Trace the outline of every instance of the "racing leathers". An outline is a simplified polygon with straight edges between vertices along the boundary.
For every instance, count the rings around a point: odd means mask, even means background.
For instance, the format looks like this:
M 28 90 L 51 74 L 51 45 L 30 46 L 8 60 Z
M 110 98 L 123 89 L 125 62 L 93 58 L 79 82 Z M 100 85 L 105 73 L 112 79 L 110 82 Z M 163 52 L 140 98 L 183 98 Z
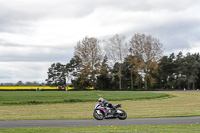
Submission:
M 106 100 L 102 99 L 104 100 L 98 101 L 98 102 L 101 107 L 109 107 L 112 111 L 114 114 L 116 111 L 116 110 L 115 106 L 114 106 Z

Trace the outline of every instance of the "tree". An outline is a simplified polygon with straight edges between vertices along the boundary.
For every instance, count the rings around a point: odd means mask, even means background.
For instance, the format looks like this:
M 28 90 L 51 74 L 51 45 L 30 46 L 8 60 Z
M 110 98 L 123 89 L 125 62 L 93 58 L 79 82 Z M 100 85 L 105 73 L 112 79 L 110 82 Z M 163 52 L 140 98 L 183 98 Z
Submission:
M 178 88 L 178 89 L 183 88 L 185 87 L 186 73 L 187 69 L 187 65 L 186 58 L 184 57 L 182 52 L 181 51 L 177 54 L 176 59 L 174 62 L 175 65 L 173 69 L 175 70 L 173 74 L 174 74 L 174 78 L 176 82 L 176 84 Z
M 159 65 L 158 70 L 159 68 L 159 78 L 158 80 L 162 89 L 167 88 L 168 88 L 167 84 L 171 76 L 173 75 L 174 71 L 174 66 L 173 59 L 170 59 L 170 56 L 168 59 L 168 56 L 163 56 L 160 61 L 158 65 Z M 173 55 L 175 54 L 173 53 L 172 53 Z
M 63 86 L 61 85 L 66 85 L 66 79 L 65 68 L 66 66 L 58 62 L 59 63 L 53 63 L 50 68 L 49 67 L 47 74 L 48 72 L 48 79 L 46 79 L 47 83 L 47 84 L 51 85 L 55 85 L 55 86 L 59 85 Z
M 16 84 L 16 86 L 23 86 L 24 85 L 22 81 L 18 81 Z
M 195 82 L 197 81 L 199 72 L 200 64 L 197 59 L 198 59 L 196 54 L 191 55 L 190 53 L 187 53 L 186 58 L 185 56 L 187 64 L 186 65 L 187 68 L 186 71 L 187 69 L 186 73 L 187 81 L 188 89 L 190 89 L 190 84 L 192 84 L 192 88 L 195 89 Z
M 102 60 L 101 48 L 100 47 L 98 43 L 99 43 L 97 39 L 93 37 L 89 38 L 90 37 L 85 37 L 81 42 L 79 41 L 76 46 L 75 49 L 75 56 L 79 57 L 80 60 L 81 70 L 80 76 L 81 80 L 82 83 L 88 80 L 91 82 L 92 86 L 95 86 L 96 78 L 99 73 L 100 69 L 100 64 Z
M 135 56 L 129 55 L 128 58 L 130 72 L 131 80 L 131 88 L 133 91 L 133 76 L 135 73 L 136 78 L 135 82 L 137 85 L 141 87 L 141 83 L 142 77 L 138 72 L 139 68 L 140 70 L 141 65 L 143 65 L 141 62 L 141 60 L 138 60 Z
M 28 82 L 28 81 L 24 84 L 27 86 L 39 86 L 40 84 L 35 81 L 31 82 Z
M 149 89 L 148 88 L 148 80 L 152 81 L 149 83 L 154 84 L 155 82 L 155 81 L 153 77 L 152 78 L 150 73 L 155 73 L 157 69 L 159 60 L 161 59 L 162 53 L 162 45 L 158 39 L 154 38 L 151 35 L 139 34 L 140 33 L 133 35 L 129 43 L 130 45 L 130 51 L 131 55 L 139 60 L 140 65 L 139 66 L 139 70 L 138 68 L 137 73 L 144 73 L 145 77 L 144 76 L 145 82 L 145 90 Z
M 122 65 L 122 74 L 123 76 L 122 81 L 123 85 L 122 83 L 123 88 L 125 88 L 133 90 L 134 84 L 133 84 L 134 82 L 132 81 L 136 81 L 136 76 L 134 72 L 133 66 L 137 66 L 136 65 L 135 63 L 137 62 L 135 62 L 131 59 L 135 59 L 130 56 L 127 56 L 124 61 Z
M 78 56 L 74 56 L 70 61 L 70 62 L 66 64 L 67 73 L 66 75 L 68 82 L 71 78 L 71 82 L 73 83 L 75 89 L 78 89 L 79 88 L 78 84 L 79 85 L 78 81 L 80 73 L 81 67 L 80 65 L 81 61 L 79 57 Z M 79 87 L 82 88 L 82 86 Z
M 122 73 L 122 64 L 124 60 L 125 56 L 126 57 L 128 53 L 128 47 L 126 42 L 125 41 L 125 36 L 116 34 L 116 35 L 112 37 L 105 41 L 105 46 L 104 48 L 107 56 L 110 61 L 114 63 L 119 63 L 119 67 L 117 75 L 119 79 L 119 88 L 121 91 L 122 87 L 121 83 Z
M 98 77 L 97 84 L 97 88 L 102 90 L 109 89 L 110 84 L 110 80 L 109 75 L 110 77 L 109 73 L 109 69 L 110 69 L 107 63 L 108 59 L 107 60 L 107 56 L 104 56 L 100 69 L 100 75 Z

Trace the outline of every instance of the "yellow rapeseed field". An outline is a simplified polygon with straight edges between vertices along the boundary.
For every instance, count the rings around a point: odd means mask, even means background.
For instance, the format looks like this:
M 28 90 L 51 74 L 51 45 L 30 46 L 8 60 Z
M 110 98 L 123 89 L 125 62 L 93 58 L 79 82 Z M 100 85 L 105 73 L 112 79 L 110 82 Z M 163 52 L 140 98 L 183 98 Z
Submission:
M 59 88 L 57 87 L 43 86 L 0 86 L 0 90 L 34 90 L 38 89 L 39 90 L 43 89 L 46 90 L 44 89 L 51 90 L 56 90 Z M 74 89 L 74 87 L 66 87 L 68 86 L 65 87 L 67 91 L 68 90 Z M 89 86 L 84 89 L 86 89 L 91 90 L 95 88 Z
M 24 90 L 37 89 L 58 89 L 58 87 L 43 86 L 42 86 L 0 86 L 0 90 Z

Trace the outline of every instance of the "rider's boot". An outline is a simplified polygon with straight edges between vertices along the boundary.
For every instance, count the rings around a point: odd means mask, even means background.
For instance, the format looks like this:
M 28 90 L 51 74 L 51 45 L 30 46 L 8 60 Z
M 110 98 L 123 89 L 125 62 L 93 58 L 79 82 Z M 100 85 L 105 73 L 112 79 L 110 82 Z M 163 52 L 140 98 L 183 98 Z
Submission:
M 114 106 L 112 109 L 112 114 L 114 114 L 118 111 L 117 110 Z

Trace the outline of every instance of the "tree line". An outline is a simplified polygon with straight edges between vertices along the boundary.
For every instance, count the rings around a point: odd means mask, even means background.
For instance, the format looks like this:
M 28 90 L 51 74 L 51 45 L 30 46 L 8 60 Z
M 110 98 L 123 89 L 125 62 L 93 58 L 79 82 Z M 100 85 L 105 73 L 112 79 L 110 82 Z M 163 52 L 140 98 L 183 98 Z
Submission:
M 123 35 L 119 35 L 117 34 L 105 40 L 101 41 L 94 37 L 86 37 L 81 41 L 79 41 L 75 47 L 74 51 L 74 55 L 71 59 L 68 64 L 62 64 L 58 62 L 52 64 L 48 70 L 48 77 L 46 80 L 48 85 L 56 86 L 63 85 L 68 85 L 65 83 L 71 83 L 75 89 L 83 89 L 89 86 L 93 86 L 95 89 L 104 90 L 144 90 L 167 89 L 184 89 L 182 88 L 195 89 L 200 87 L 200 83 L 196 82 L 200 79 L 199 69 L 200 71 L 200 58 L 199 54 L 192 54 L 188 53 L 185 57 L 180 51 L 178 55 L 176 55 L 173 53 L 169 56 L 163 56 L 162 53 L 163 46 L 159 39 L 155 38 L 150 35 L 142 34 L 137 33 L 132 36 L 130 40 L 127 41 L 126 37 Z

